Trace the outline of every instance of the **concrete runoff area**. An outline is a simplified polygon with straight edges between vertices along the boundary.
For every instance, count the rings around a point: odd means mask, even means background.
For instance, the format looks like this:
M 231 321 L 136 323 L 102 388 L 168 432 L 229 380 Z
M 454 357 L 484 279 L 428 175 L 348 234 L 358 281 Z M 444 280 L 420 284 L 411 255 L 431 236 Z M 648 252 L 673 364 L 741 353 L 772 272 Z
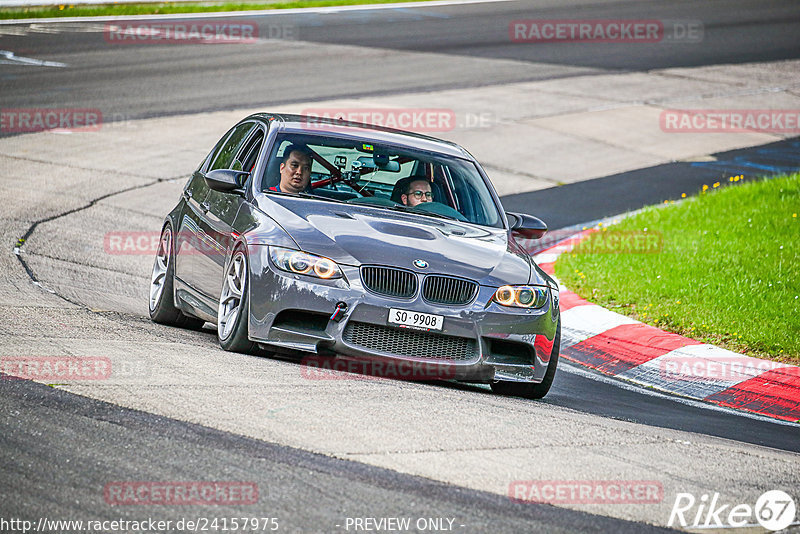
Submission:
M 0 258 L 6 282 L 0 286 L 0 354 L 18 356 L 106 356 L 119 373 L 103 380 L 56 384 L 60 390 L 228 432 L 505 496 L 515 481 L 635 480 L 659 482 L 664 498 L 653 503 L 558 503 L 569 508 L 665 527 L 677 493 L 700 495 L 718 492 L 725 503 L 751 503 L 764 491 L 799 487 L 798 454 L 706 436 L 593 416 L 543 402 L 497 397 L 480 387 L 423 384 L 345 376 L 335 380 L 314 380 L 296 363 L 220 351 L 213 330 L 193 332 L 152 324 L 147 317 L 146 299 L 153 253 L 116 254 L 105 249 L 105 236 L 115 232 L 158 232 L 165 213 L 174 206 L 187 177 L 226 129 L 254 109 L 104 124 L 97 132 L 43 132 L 0 139 L 0 191 L 7 199 L 0 238 L 9 245 L 40 221 L 19 252 L 42 286 L 34 285 L 10 250 Z M 484 165 L 501 195 L 532 191 L 676 161 L 698 159 L 715 152 L 780 141 L 786 135 L 754 132 L 719 134 L 663 133 L 658 121 L 661 109 L 714 108 L 800 109 L 800 61 L 709 67 L 588 77 L 406 95 L 284 105 L 266 111 L 300 112 L 307 109 L 452 108 L 458 124 L 452 130 L 429 133 L 464 144 Z M 780 82 L 766 75 L 779 71 Z

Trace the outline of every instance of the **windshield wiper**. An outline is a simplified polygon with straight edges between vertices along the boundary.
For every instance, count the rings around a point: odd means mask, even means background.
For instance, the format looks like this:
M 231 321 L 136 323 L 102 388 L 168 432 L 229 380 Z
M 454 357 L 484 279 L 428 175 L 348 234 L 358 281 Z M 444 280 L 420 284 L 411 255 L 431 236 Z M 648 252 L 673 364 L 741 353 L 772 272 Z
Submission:
M 465 222 L 457 218 L 442 214 L 431 212 L 422 211 L 418 211 L 414 210 L 416 211 L 409 211 L 412 213 L 425 215 L 430 216 L 447 219 L 448 220 L 453 220 L 461 222 Z
M 415 210 L 412 208 L 400 205 L 395 206 L 378 206 L 390 210 L 398 211 L 409 214 L 414 214 L 425 215 L 439 218 L 443 218 L 449 220 L 454 220 L 460 222 L 465 222 L 457 218 L 437 213 L 424 211 Z

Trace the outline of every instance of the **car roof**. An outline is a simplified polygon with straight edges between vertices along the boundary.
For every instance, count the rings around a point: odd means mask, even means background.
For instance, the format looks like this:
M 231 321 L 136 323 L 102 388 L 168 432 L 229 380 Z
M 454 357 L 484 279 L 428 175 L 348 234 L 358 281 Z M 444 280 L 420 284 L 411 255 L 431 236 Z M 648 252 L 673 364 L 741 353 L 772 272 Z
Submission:
M 372 142 L 403 146 L 415 149 L 439 153 L 472 160 L 472 156 L 458 144 L 440 139 L 416 133 L 379 126 L 330 118 L 278 113 L 278 114 L 264 112 L 251 115 L 244 120 L 256 118 L 268 122 L 280 122 L 280 130 L 290 133 L 297 133 L 342 136 Z

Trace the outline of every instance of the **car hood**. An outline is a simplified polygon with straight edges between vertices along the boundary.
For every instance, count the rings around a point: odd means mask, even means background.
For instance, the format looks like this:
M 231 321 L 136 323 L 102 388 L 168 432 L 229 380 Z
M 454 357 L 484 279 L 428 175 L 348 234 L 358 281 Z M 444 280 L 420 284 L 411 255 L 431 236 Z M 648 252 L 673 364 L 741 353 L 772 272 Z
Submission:
M 282 226 L 304 251 L 324 256 L 342 264 L 357 266 L 367 264 L 393 266 L 425 273 L 441 273 L 468 278 L 489 286 L 528 283 L 532 275 L 531 260 L 508 236 L 507 231 L 501 228 L 489 228 L 436 217 L 377 208 L 280 195 L 259 198 L 259 207 Z M 416 259 L 427 263 L 428 267 L 420 268 L 413 264 Z M 533 270 L 533 279 L 539 279 L 538 273 Z

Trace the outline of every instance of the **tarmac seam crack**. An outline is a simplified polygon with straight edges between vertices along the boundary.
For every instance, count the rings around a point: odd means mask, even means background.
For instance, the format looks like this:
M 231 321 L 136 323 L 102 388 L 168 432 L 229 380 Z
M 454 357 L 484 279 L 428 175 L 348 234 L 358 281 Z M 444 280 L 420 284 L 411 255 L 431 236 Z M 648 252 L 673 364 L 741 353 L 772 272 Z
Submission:
M 484 169 L 494 170 L 508 174 L 534 179 L 551 183 L 554 185 L 563 185 L 563 183 L 555 179 L 540 176 L 524 172 L 503 167 L 491 164 L 483 164 Z
M 364 456 L 402 454 L 434 454 L 443 453 L 476 452 L 508 451 L 517 450 L 538 450 L 544 448 L 553 448 L 554 444 L 545 444 L 538 446 L 521 445 L 517 446 L 487 447 L 460 448 L 448 449 L 443 448 L 437 449 L 403 450 L 367 452 L 351 452 L 339 453 L 348 456 Z M 568 446 L 572 448 L 587 448 L 608 447 L 610 443 L 570 443 Z M 625 445 L 651 445 L 662 440 L 653 439 L 636 442 L 625 442 Z
M 150 213 L 127 207 L 108 204 L 102 202 L 101 206 L 109 208 L 113 208 L 113 210 L 118 211 L 125 212 L 130 214 L 148 218 L 160 221 L 163 221 L 163 217 L 154 215 Z
M 792 93 L 794 87 L 800 87 L 800 84 L 793 84 L 783 87 L 766 87 L 752 88 L 745 90 L 730 92 L 722 92 L 718 93 L 702 94 L 690 97 L 678 97 L 647 100 L 641 103 L 660 107 L 665 104 L 677 102 L 694 102 L 712 99 L 726 98 L 744 96 L 752 96 L 773 93 Z
M 133 186 L 101 195 L 81 206 L 67 210 L 66 211 L 39 219 L 33 222 L 23 236 L 18 239 L 14 247 L 13 252 L 33 283 L 44 290 L 54 294 L 69 303 L 81 307 L 91 312 L 93 311 L 84 304 L 73 300 L 66 296 L 44 286 L 35 274 L 23 257 L 23 247 L 28 238 L 32 235 L 40 224 L 47 223 L 72 214 L 91 208 L 99 202 L 108 198 L 121 194 L 141 189 L 164 182 L 178 179 L 179 177 L 153 179 L 147 183 Z M 95 171 L 99 169 L 85 169 L 78 167 L 72 167 L 78 169 Z M 16 159 L 26 160 L 28 158 L 21 158 L 17 157 Z
M 619 100 L 605 95 L 589 94 L 546 88 L 536 88 L 537 92 L 553 95 L 572 97 L 591 98 L 617 104 L 613 107 L 625 107 L 641 105 L 650 105 L 659 106 L 673 102 L 686 102 L 701 101 L 709 99 L 756 95 L 768 93 L 777 93 L 784 92 L 796 95 L 795 90 L 800 84 L 791 84 L 784 86 L 748 88 L 742 84 L 743 89 L 738 91 L 728 91 L 706 94 L 690 97 L 669 97 L 658 99 L 636 100 Z M 729 83 L 717 80 L 700 78 L 673 73 L 650 71 L 642 74 L 702 82 L 718 85 L 722 87 L 729 87 Z M 604 106 L 594 106 L 575 110 L 565 114 L 574 114 L 590 112 L 600 109 L 608 109 Z M 520 121 L 557 116 L 562 116 L 566 113 L 556 113 L 537 116 L 520 118 Z
M 675 78 L 685 80 L 715 84 L 722 86 L 730 86 L 733 82 L 706 78 L 702 76 L 695 76 L 663 71 L 650 71 L 645 74 L 649 74 L 669 78 Z M 775 92 L 787 91 L 789 87 L 794 87 L 800 84 L 792 84 L 783 87 L 751 89 L 740 91 L 736 91 L 728 93 L 722 93 L 712 97 L 719 97 L 755 94 L 762 92 L 769 92 L 771 88 Z M 743 83 L 736 83 L 745 89 L 747 86 Z
M 665 159 L 660 155 L 633 149 L 631 147 L 611 142 L 606 139 L 602 139 L 589 137 L 584 137 L 571 132 L 567 132 L 552 128 L 545 125 L 537 125 L 538 127 L 570 137 L 581 140 L 589 140 L 607 146 L 644 156 L 650 157 L 659 158 L 659 162 L 655 165 L 671 164 L 674 160 Z M 783 139 L 782 137 L 762 132 L 751 131 L 750 133 L 760 133 L 766 136 L 772 137 L 775 141 L 779 141 Z M 670 109 L 661 106 L 648 104 L 648 107 L 665 110 Z M 700 156 L 702 154 L 696 154 L 688 158 Z
M 724 85 L 731 85 L 731 82 L 722 82 L 718 80 L 706 78 L 701 76 L 695 76 L 672 72 L 667 72 L 663 70 L 656 71 L 648 71 L 647 74 L 669 78 L 674 78 L 698 82 L 703 82 Z M 745 83 L 741 82 L 736 82 L 739 86 L 746 87 Z
M 153 178 L 149 176 L 145 176 L 135 173 L 123 172 L 99 168 L 85 167 L 77 165 L 71 164 L 57 163 L 50 161 L 4 153 L 0 153 L 0 156 L 18 160 L 68 168 L 77 170 L 108 173 L 123 176 L 127 176 L 145 179 L 153 180 Z M 159 181 L 166 181 L 170 179 L 155 179 Z
M 590 97 L 592 98 L 622 105 L 628 104 L 632 101 L 626 100 L 619 100 L 612 97 L 601 95 L 588 95 L 584 93 L 578 93 L 560 90 L 541 88 L 536 88 L 536 92 L 544 93 L 549 95 L 586 98 Z M 547 116 L 560 116 L 565 115 L 562 113 L 556 113 Z M 589 111 L 593 108 L 589 107 L 582 111 Z M 581 113 L 580 109 L 574 113 Z
M 113 269 L 113 268 L 84 263 L 74 260 L 52 256 L 51 255 L 34 252 L 24 252 L 29 257 L 43 258 L 51 260 L 89 268 L 97 269 L 103 271 L 137 278 L 146 281 L 148 276 L 144 276 Z M 65 286 L 69 288 L 74 286 Z
M 633 462 L 630 455 L 619 455 L 606 451 L 599 454 L 611 459 L 646 469 L 652 469 L 654 464 L 645 462 Z M 661 468 L 660 472 L 666 477 L 668 477 L 675 481 L 696 484 L 699 480 L 686 475 L 684 471 L 676 472 L 670 472 L 666 466 Z M 775 458 L 743 451 L 732 451 L 734 452 L 749 457 L 767 460 L 774 462 Z M 794 464 L 792 460 L 784 459 L 780 460 L 784 462 Z M 702 480 L 702 473 L 698 479 Z M 769 450 L 775 450 L 768 447 Z M 780 451 L 783 452 L 790 452 L 788 451 Z
M 612 143 L 605 139 L 589 137 L 585 137 L 572 132 L 563 131 L 543 125 L 535 125 L 543 129 L 578 140 L 595 142 L 599 144 L 618 149 L 639 155 L 654 158 L 659 158 L 659 162 L 654 165 L 659 165 L 671 162 L 667 159 L 666 159 L 659 155 L 636 150 L 628 146 Z

